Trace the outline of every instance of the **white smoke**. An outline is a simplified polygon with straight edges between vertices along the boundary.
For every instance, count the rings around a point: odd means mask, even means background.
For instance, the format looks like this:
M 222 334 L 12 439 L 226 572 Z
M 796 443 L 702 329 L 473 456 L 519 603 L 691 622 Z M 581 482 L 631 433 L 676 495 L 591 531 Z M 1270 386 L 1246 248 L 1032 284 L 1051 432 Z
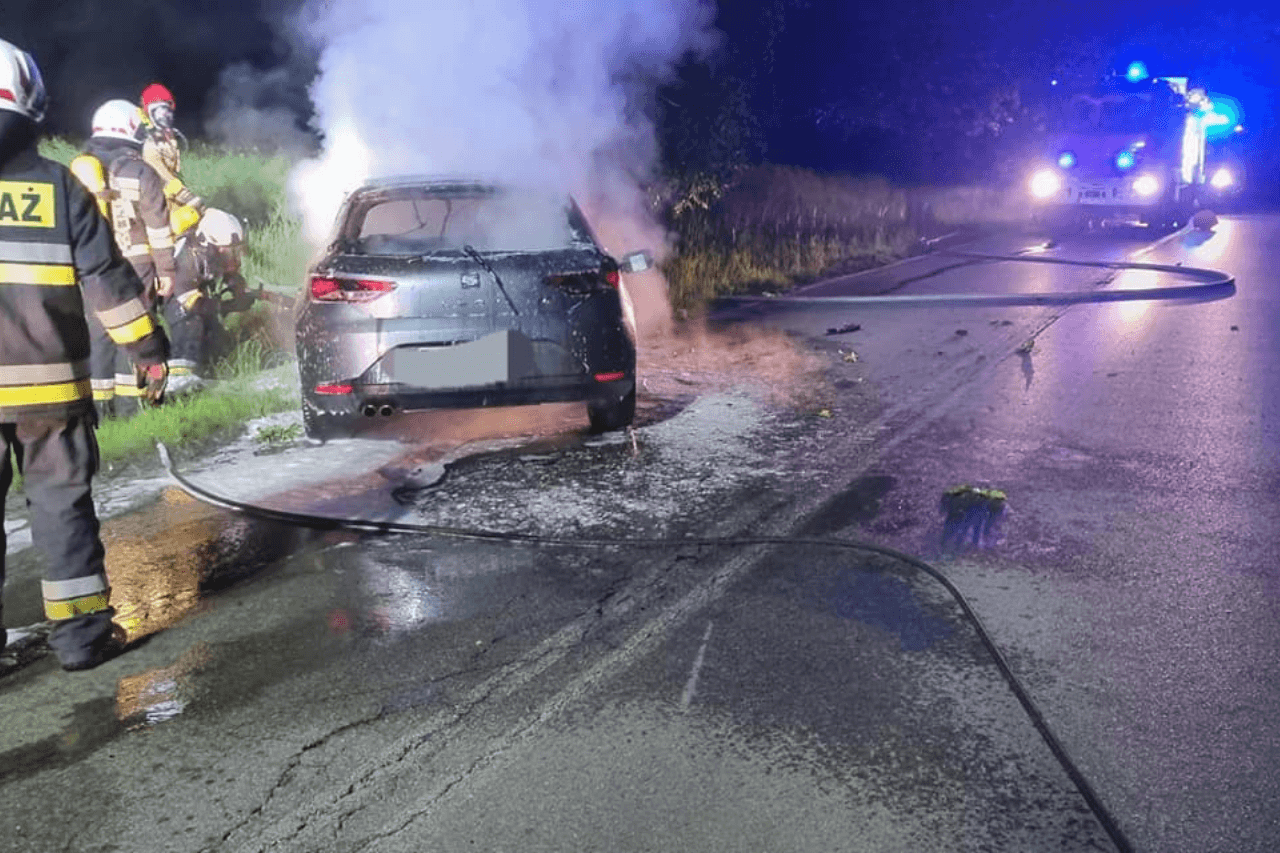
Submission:
M 635 220 L 638 228 L 646 206 L 638 184 L 650 174 L 657 155 L 652 127 L 641 111 L 643 89 L 661 81 L 684 53 L 711 48 L 713 8 L 707 0 L 596 0 L 568 3 L 556 0 L 316 0 L 304 8 L 302 26 L 320 52 L 319 73 L 310 90 L 323 148 L 320 157 L 302 163 L 291 176 L 291 192 L 304 221 L 304 235 L 317 246 L 326 238 L 342 196 L 367 178 L 404 174 L 466 175 L 572 194 L 600 221 Z M 619 239 L 652 237 L 652 229 Z

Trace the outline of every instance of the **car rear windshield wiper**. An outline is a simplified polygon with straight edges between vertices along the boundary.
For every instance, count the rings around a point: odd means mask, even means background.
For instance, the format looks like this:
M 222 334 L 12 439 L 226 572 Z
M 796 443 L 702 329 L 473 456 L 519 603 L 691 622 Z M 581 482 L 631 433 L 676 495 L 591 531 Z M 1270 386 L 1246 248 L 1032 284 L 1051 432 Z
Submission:
M 483 267 L 494 279 L 512 310 L 516 315 L 520 314 L 505 287 L 500 277 L 484 257 L 470 244 L 464 244 L 462 248 L 465 253 Z

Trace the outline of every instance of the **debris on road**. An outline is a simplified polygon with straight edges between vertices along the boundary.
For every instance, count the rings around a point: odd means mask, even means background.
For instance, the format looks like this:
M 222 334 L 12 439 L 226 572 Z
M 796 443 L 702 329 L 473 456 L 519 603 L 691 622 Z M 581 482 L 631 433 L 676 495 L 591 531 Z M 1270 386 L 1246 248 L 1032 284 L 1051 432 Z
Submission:
M 851 350 L 847 352 L 841 351 L 843 362 L 854 363 L 860 361 L 855 351 Z
M 955 333 L 956 335 L 962 337 L 968 334 L 968 329 L 957 329 Z
M 966 484 L 953 487 L 944 492 L 939 506 L 945 517 L 942 542 L 944 548 L 950 545 L 961 547 L 967 543 L 979 547 L 996 545 L 1000 538 L 1000 524 L 1009 511 L 1007 496 L 1002 490 L 987 488 L 980 488 Z
M 1018 355 L 1029 355 L 1035 348 L 1035 339 L 1028 339 L 1021 344 L 1015 351 Z
M 850 323 L 843 326 L 829 328 L 825 331 L 828 336 L 855 332 L 861 329 L 861 325 L 854 323 Z

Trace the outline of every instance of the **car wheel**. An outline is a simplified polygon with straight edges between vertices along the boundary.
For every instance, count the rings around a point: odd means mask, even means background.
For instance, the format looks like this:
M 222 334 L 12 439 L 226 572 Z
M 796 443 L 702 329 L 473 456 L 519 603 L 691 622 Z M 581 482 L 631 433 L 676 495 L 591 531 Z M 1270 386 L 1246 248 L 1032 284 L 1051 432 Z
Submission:
M 354 420 L 351 416 L 339 415 L 321 411 L 315 407 L 304 397 L 302 401 L 302 410 L 304 429 L 307 437 L 314 440 L 327 441 L 332 439 L 348 437 L 354 434 Z
M 631 390 L 621 398 L 597 402 L 588 402 L 588 414 L 591 430 L 595 432 L 605 432 L 620 429 L 630 425 L 634 420 L 636 401 L 636 393 L 634 385 Z

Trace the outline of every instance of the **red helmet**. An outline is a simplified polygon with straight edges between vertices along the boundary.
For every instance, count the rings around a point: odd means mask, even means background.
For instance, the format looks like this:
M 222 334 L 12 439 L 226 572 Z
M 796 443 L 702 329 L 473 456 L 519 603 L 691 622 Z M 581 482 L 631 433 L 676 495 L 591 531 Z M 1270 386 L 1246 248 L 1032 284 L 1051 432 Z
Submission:
M 176 105 L 175 99 L 169 89 L 162 84 L 158 83 L 152 83 L 143 90 L 141 96 L 141 103 L 144 110 L 150 107 L 153 103 L 162 102 L 167 102 L 172 105 Z

